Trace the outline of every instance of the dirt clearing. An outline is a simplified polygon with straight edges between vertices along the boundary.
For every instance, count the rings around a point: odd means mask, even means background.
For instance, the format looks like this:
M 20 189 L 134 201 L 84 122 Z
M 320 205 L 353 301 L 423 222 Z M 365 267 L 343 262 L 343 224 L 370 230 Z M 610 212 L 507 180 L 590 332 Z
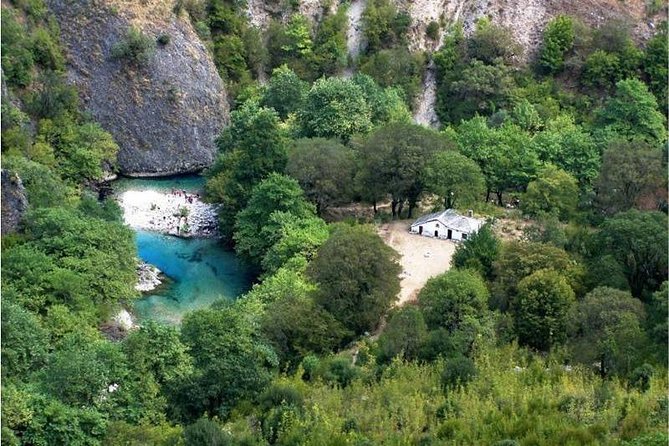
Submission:
M 396 250 L 401 256 L 400 263 L 402 268 L 401 279 L 401 289 L 397 305 L 402 305 L 417 298 L 418 293 L 429 279 L 446 271 L 450 268 L 451 259 L 457 243 L 447 240 L 436 239 L 409 233 L 411 221 L 405 220 L 381 225 L 379 229 L 379 234 L 387 244 Z

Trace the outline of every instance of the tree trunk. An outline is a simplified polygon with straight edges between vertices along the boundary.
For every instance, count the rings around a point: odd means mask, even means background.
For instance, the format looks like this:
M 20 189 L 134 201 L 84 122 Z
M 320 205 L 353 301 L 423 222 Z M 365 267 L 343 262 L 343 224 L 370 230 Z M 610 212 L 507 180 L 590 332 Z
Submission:
M 396 211 L 398 202 L 394 199 L 393 199 L 391 203 L 392 216 L 394 220 L 395 216 L 396 218 L 397 213 Z
M 378 213 L 377 207 L 377 203 L 375 199 L 373 202 L 373 211 L 375 215 Z
M 503 206 L 503 202 L 502 198 L 503 196 L 503 192 L 497 191 L 496 193 L 498 201 L 498 205 L 501 206 Z
M 486 203 L 489 202 L 490 198 L 491 190 L 488 186 L 488 188 L 486 188 L 486 197 L 485 199 Z
M 401 217 L 404 205 L 404 200 L 402 199 L 399 203 L 398 214 L 398 218 L 402 219 L 401 218 Z

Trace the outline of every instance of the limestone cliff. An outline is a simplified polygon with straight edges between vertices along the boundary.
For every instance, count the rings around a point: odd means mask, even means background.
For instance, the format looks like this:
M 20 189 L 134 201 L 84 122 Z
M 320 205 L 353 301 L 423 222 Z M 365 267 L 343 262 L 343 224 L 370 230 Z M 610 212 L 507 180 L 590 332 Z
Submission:
M 228 103 L 223 83 L 205 47 L 200 41 L 187 18 L 175 17 L 170 3 L 162 0 L 49 0 L 49 6 L 54 13 L 61 28 L 61 39 L 67 54 L 69 79 L 78 89 L 85 108 L 100 124 L 114 136 L 120 147 L 118 158 L 120 173 L 132 176 L 157 176 L 197 171 L 211 164 L 216 151 L 214 140 L 228 120 Z M 147 64 L 137 67 L 111 57 L 112 47 L 121 40 L 130 27 L 137 27 L 145 35 L 155 39 L 162 35 L 168 36 L 166 44 L 158 44 L 154 53 Z
M 2 169 L 1 174 L 1 221 L 0 226 L 2 235 L 16 231 L 24 214 L 27 209 L 28 205 L 25 188 L 22 184 L 21 179 L 14 173 Z

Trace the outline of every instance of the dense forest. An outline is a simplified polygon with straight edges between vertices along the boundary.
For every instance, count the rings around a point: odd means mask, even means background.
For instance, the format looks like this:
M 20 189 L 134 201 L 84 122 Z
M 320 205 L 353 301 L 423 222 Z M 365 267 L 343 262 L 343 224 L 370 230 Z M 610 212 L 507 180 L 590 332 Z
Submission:
M 265 31 L 251 25 L 241 3 L 224 0 L 177 0 L 173 12 L 191 21 L 214 61 L 231 97 L 230 121 L 216 141 L 219 156 L 206 172 L 205 199 L 220 206 L 221 239 L 253 268 L 258 278 L 249 293 L 188 314 L 178 327 L 146 321 L 120 339 L 110 339 L 103 328 L 114 312 L 136 299 L 135 242 L 114 199 L 101 199 L 100 185 L 116 171 L 117 143 L 81 106 L 77 89 L 67 81 L 67 59 L 59 38 L 59 26 L 43 0 L 14 0 L 2 3 L 2 168 L 24 185 L 28 208 L 17 231 L 2 235 L 2 445 L 442 445 L 667 445 L 668 260 L 667 203 L 667 27 L 664 21 L 648 41 L 636 42 L 625 22 L 610 21 L 594 29 L 573 16 L 557 16 L 546 24 L 538 50 L 528 55 L 509 30 L 484 19 L 469 33 L 458 23 L 430 23 L 428 38 L 444 33 L 443 44 L 435 53 L 410 52 L 407 32 L 412 18 L 389 0 L 369 0 L 361 20 L 366 46 L 356 60 L 348 58 L 346 4 L 314 25 L 290 2 L 288 18 L 272 20 Z M 471 209 L 489 221 L 476 235 L 457 245 L 450 270 L 429 280 L 414 302 L 395 306 L 400 286 L 398 255 L 377 233 L 377 224 L 446 208 Z M 169 34 L 153 39 L 131 27 L 114 46 L 113 56 L 133 72 L 171 41 Z M 428 59 L 436 64 L 438 130 L 413 124 L 412 113 Z M 371 218 L 340 215 L 345 206 L 370 209 Z M 511 237 L 497 221 L 507 221 L 522 233 Z

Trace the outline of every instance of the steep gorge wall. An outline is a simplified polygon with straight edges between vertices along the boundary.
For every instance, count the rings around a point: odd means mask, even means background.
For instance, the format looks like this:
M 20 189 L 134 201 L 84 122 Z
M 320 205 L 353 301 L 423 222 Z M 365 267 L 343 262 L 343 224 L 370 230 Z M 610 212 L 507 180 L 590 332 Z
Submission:
M 174 16 L 170 2 L 159 0 L 49 0 L 49 6 L 58 20 L 61 30 L 61 39 L 66 49 L 69 79 L 78 89 L 85 108 L 100 124 L 114 136 L 120 147 L 118 158 L 121 174 L 133 176 L 158 176 L 198 171 L 212 164 L 216 151 L 214 140 L 228 121 L 228 104 L 224 85 L 206 49 L 197 36 L 188 19 Z M 134 67 L 111 57 L 112 48 L 125 34 L 130 26 L 137 27 L 146 35 L 154 39 L 163 34 L 169 36 L 169 43 L 157 46 L 155 53 L 146 66 Z

